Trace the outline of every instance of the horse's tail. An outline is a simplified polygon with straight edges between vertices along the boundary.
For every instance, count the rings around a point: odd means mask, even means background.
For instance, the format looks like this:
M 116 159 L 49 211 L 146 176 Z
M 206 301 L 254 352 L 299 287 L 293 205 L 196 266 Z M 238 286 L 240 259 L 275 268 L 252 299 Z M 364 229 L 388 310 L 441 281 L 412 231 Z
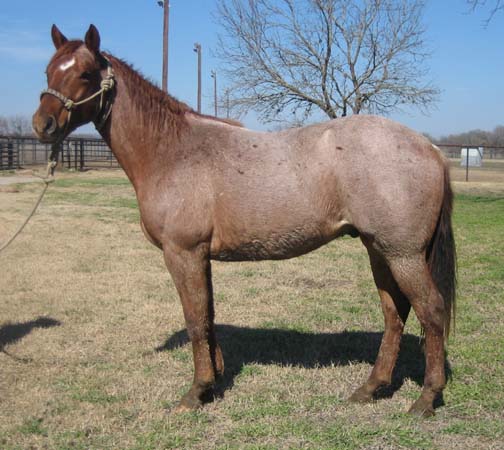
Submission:
M 444 159 L 444 194 L 441 209 L 436 228 L 427 253 L 427 262 L 434 281 L 444 301 L 444 323 L 445 337 L 449 337 L 450 325 L 453 316 L 453 324 L 455 324 L 456 288 L 456 250 L 451 220 L 453 200 L 453 193 L 451 188 L 448 162 Z

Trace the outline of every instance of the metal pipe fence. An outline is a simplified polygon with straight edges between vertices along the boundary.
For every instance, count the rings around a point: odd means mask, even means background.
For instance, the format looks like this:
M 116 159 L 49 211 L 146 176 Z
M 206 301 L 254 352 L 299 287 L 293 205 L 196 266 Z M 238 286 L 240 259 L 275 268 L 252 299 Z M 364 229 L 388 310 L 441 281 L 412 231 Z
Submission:
M 119 168 L 119 165 L 115 157 L 105 142 L 99 138 L 85 138 L 71 137 L 64 140 L 62 144 L 62 150 L 60 154 L 60 164 L 64 167 L 81 171 L 94 168 Z M 19 136 L 0 136 L 0 170 L 11 170 L 34 165 L 42 165 L 47 163 L 51 150 L 51 145 L 40 143 L 35 137 Z
M 436 144 L 450 161 L 451 172 L 453 181 L 501 182 L 504 182 L 504 146 L 472 145 L 467 144 L 463 145 L 457 144 L 440 144 Z
M 19 147 L 14 145 L 14 143 L 9 139 L 0 138 L 0 170 L 10 170 L 18 168 L 20 166 L 19 161 Z

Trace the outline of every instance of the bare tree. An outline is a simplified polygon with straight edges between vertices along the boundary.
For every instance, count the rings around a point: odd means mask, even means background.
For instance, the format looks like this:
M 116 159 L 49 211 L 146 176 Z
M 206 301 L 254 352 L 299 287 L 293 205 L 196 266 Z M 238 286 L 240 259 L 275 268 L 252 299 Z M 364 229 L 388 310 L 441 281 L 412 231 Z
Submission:
M 484 21 L 487 26 L 497 12 L 504 10 L 504 0 L 494 0 L 490 1 L 484 0 L 466 0 L 469 6 L 471 11 L 474 11 L 479 8 L 485 8 L 488 12 L 488 18 Z
M 3 116 L 0 116 L 0 135 L 6 135 L 9 133 L 9 129 L 8 122 L 7 118 Z
M 28 117 L 21 115 L 16 115 L 12 116 L 9 116 L 7 120 L 8 122 L 8 129 L 10 134 L 17 136 L 30 135 L 33 133 L 31 121 Z
M 429 55 L 424 42 L 424 28 L 422 24 L 424 0 L 219 0 L 216 17 L 223 29 L 216 54 L 225 61 L 224 70 L 231 81 L 232 105 L 242 110 L 256 110 L 264 122 L 276 121 L 281 113 L 293 113 L 296 121 L 305 121 L 314 111 L 321 111 L 331 118 L 364 112 L 385 114 L 409 104 L 425 110 L 438 98 L 439 90 L 425 79 L 428 73 L 425 63 Z
M 477 129 L 457 134 L 453 134 L 446 136 L 442 136 L 438 139 L 433 139 L 433 142 L 449 144 L 470 145 L 479 146 L 481 145 L 491 147 L 500 147 L 504 146 L 504 126 L 496 126 L 492 131 Z

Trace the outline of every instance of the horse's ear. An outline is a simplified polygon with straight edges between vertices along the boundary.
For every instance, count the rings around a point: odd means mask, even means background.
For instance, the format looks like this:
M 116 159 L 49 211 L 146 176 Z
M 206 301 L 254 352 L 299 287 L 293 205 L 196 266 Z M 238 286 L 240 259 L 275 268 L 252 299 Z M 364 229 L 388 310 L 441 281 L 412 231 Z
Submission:
M 53 24 L 51 30 L 51 35 L 54 45 L 56 49 L 57 50 L 69 40 L 61 33 L 61 32 L 56 25 Z
M 98 31 L 96 27 L 92 24 L 91 24 L 85 36 L 85 43 L 87 47 L 92 53 L 97 54 L 99 53 L 100 49 L 100 36 Z

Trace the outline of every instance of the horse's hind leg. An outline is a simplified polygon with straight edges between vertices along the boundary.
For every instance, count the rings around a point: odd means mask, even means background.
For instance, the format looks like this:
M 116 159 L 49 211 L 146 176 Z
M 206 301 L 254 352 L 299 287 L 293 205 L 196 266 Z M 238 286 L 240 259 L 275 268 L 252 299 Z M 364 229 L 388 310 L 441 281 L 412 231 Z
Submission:
M 192 343 L 194 364 L 194 379 L 190 390 L 184 395 L 175 411 L 184 411 L 196 409 L 202 404 L 203 398 L 213 385 L 217 375 L 222 374 L 224 367 L 222 354 L 215 337 L 211 270 L 207 246 L 201 246 L 191 250 L 185 250 L 178 248 L 172 248 L 168 245 L 163 245 L 165 260 L 167 266 L 171 274 L 181 300 L 188 333 Z
M 427 417 L 434 414 L 433 404 L 435 399 L 442 391 L 445 385 L 444 325 L 445 311 L 443 299 L 433 281 L 423 254 L 413 257 L 405 258 L 395 258 L 389 261 L 391 271 L 400 289 L 408 298 L 423 328 L 425 335 L 425 350 L 426 366 L 423 389 L 420 397 L 412 406 L 409 412 Z
M 385 329 L 377 358 L 372 371 L 367 381 L 353 393 L 349 400 L 356 402 L 368 402 L 373 400 L 373 395 L 379 387 L 390 384 L 392 378 L 392 374 L 398 355 L 401 337 L 408 314 L 410 310 L 410 303 L 400 291 L 383 257 L 371 248 L 368 248 L 373 275 L 379 293 L 385 324 Z

